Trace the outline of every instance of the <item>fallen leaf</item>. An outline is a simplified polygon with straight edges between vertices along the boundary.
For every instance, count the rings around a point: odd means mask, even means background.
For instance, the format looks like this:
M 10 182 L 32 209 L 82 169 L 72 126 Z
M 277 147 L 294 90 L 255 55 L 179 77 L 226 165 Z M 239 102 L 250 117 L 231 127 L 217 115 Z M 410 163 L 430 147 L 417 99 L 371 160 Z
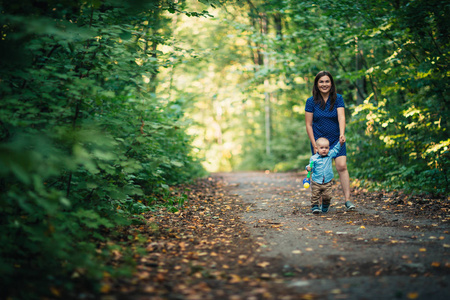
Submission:
M 412 293 L 408 293 L 407 298 L 410 299 L 417 299 L 419 295 L 417 292 L 410 292 Z
M 440 263 L 438 262 L 432 262 L 431 266 L 435 267 L 439 267 L 440 265 Z
M 293 250 L 292 253 L 295 254 L 300 254 L 303 253 L 299 250 Z
M 341 292 L 341 290 L 339 289 L 335 289 L 331 290 L 331 293 L 334 294 L 340 294 Z
M 154 293 L 156 291 L 155 287 L 151 286 L 146 286 L 143 290 L 144 292 L 149 293 Z
M 140 272 L 138 275 L 139 280 L 143 280 L 148 278 L 150 277 L 150 273 L 145 271 L 144 272 Z
M 422 252 L 426 252 L 426 248 L 420 248 L 419 251 Z
M 107 284 L 103 284 L 101 287 L 100 292 L 103 293 L 108 293 L 111 289 L 111 285 Z
M 318 297 L 314 294 L 304 294 L 302 297 L 302 299 L 307 300 L 312 300 L 317 298 Z
M 57 297 L 60 297 L 61 295 L 60 291 L 56 288 L 54 287 L 50 287 L 50 290 L 53 295 Z M 102 293 L 104 292 L 102 291 L 101 291 Z
M 238 283 L 242 281 L 241 277 L 238 275 L 234 274 L 230 274 L 231 280 L 230 278 L 229 283 Z
M 260 262 L 262 263 L 258 263 L 257 266 L 263 268 L 267 267 L 267 266 L 271 264 L 268 262 Z

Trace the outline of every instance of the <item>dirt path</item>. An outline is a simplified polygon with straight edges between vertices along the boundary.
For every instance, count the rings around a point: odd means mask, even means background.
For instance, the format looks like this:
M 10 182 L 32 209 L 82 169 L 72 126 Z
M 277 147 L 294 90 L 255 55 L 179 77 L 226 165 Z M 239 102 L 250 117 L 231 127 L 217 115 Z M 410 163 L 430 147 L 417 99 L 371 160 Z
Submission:
M 122 254 L 136 248 L 133 260 L 137 267 L 132 277 L 104 277 L 101 300 L 161 300 L 165 299 L 184 300 L 223 300 L 370 299 L 450 299 L 450 199 L 430 199 L 398 193 L 371 193 L 358 189 L 351 190 L 358 210 L 351 212 L 345 212 L 339 184 L 333 186 L 335 196 L 329 214 L 315 215 L 311 214 L 309 202 L 310 192 L 301 186 L 305 174 L 252 172 L 214 174 L 189 186 L 173 190 L 173 195 L 186 191 L 188 199 L 182 210 L 174 211 L 162 206 L 146 214 L 144 223 L 123 228 L 123 240 L 127 241 L 111 260 L 112 266 L 120 266 Z
M 230 195 L 239 197 L 245 208 L 240 215 L 259 247 L 256 251 L 263 257 L 274 259 L 287 287 L 293 288 L 301 294 L 311 293 L 320 299 L 450 299 L 450 240 L 449 227 L 450 213 L 446 207 L 438 206 L 434 208 L 428 199 L 408 198 L 397 195 L 367 193 L 355 195 L 354 199 L 357 206 L 356 212 L 346 212 L 343 206 L 342 194 L 338 186 L 329 213 L 318 215 L 311 214 L 309 200 L 310 192 L 302 187 L 301 182 L 303 178 L 300 174 L 251 172 L 253 173 L 226 173 L 214 174 L 214 178 L 225 181 L 225 189 Z M 432 214 L 421 213 L 421 206 L 436 211 Z

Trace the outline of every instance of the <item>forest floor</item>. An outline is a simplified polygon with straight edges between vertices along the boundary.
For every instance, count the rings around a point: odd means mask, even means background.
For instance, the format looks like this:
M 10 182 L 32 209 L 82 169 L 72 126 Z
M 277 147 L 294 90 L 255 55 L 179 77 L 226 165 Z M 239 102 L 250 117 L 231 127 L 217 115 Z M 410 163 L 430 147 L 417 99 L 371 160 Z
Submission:
M 352 199 L 357 207 L 356 211 L 348 212 L 344 209 L 342 193 L 338 182 L 332 187 L 335 191 L 331 209 L 327 214 L 313 215 L 310 209 L 310 191 L 302 187 L 303 173 L 282 173 L 245 172 L 215 174 L 189 187 L 188 200 L 184 209 L 174 214 L 164 209 L 147 215 L 148 224 L 134 227 L 146 240 L 146 252 L 136 257 L 137 271 L 132 278 L 117 280 L 105 279 L 102 300 L 131 299 L 228 299 L 232 300 L 281 299 L 450 299 L 450 204 L 447 198 L 433 199 L 399 193 L 369 192 L 352 187 Z

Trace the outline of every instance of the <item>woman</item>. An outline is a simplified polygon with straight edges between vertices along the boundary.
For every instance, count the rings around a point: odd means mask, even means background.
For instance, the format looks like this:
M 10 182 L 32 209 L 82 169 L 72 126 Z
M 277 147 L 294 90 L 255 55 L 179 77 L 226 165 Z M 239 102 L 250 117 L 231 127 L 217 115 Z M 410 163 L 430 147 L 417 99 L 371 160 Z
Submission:
M 346 124 L 345 119 L 345 107 L 342 95 L 336 93 L 335 85 L 332 75 L 326 71 L 321 71 L 315 76 L 313 91 L 313 96 L 307 99 L 305 111 L 306 130 L 311 143 L 311 148 L 313 156 L 317 151 L 316 140 L 321 137 L 326 137 L 329 141 L 331 150 L 340 140 L 344 143 L 341 148 L 335 159 L 335 164 L 340 178 L 341 184 L 345 198 L 345 207 L 349 210 L 354 210 L 355 207 L 350 200 L 350 183 L 349 174 L 347 169 L 345 128 Z

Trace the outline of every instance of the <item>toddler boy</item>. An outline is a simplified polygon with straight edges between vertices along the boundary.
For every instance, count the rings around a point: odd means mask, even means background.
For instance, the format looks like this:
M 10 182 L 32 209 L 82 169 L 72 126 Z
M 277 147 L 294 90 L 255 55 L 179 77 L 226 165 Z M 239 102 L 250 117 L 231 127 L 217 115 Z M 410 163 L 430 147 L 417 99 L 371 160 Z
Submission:
M 336 157 L 343 143 L 337 143 L 330 152 L 328 139 L 322 137 L 316 140 L 316 143 L 318 151 L 310 159 L 310 164 L 306 165 L 306 170 L 311 171 L 311 162 L 313 163 L 311 181 L 311 190 L 312 196 L 311 198 L 312 214 L 319 214 L 321 210 L 324 213 L 328 212 L 332 196 L 331 194 L 332 180 L 334 176 L 332 169 L 332 159 Z M 320 207 L 320 200 L 321 200 L 322 204 Z

